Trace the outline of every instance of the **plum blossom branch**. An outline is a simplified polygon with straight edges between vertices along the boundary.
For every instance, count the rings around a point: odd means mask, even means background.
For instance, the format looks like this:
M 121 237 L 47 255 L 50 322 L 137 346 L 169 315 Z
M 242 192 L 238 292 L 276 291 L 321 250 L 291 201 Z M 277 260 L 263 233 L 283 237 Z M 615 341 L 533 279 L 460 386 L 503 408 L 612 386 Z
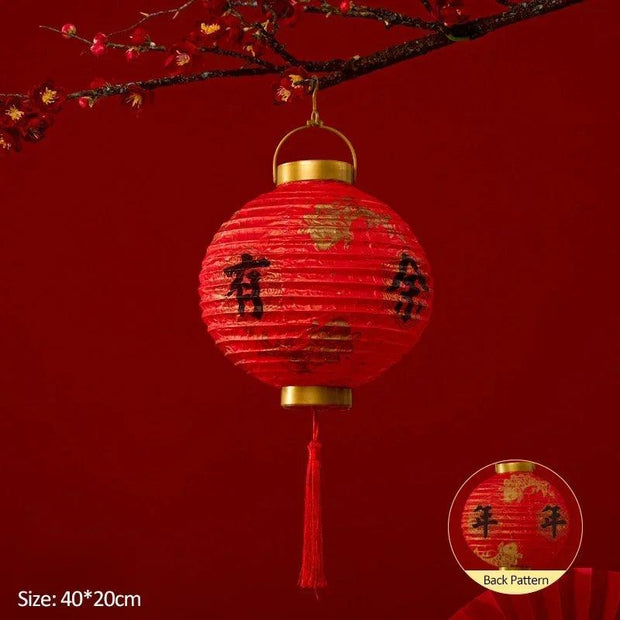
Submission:
M 404 61 L 418 57 L 460 41 L 478 38 L 501 28 L 549 13 L 583 1 L 584 0 L 537 0 L 530 2 L 523 2 L 502 13 L 470 21 L 447 28 L 445 32 L 433 34 L 384 49 L 364 57 L 353 58 L 342 67 L 319 79 L 319 87 L 324 88 L 334 86 L 343 82 Z
M 201 47 L 197 49 L 201 52 L 199 53 L 231 57 L 246 61 L 248 63 L 270 68 L 275 68 L 275 65 L 259 57 L 256 57 L 229 49 L 213 47 L 207 48 Z M 118 43 L 108 41 L 106 45 L 111 48 L 125 50 L 137 50 L 142 53 L 145 52 L 166 52 L 169 50 L 163 45 L 157 45 L 153 43 L 136 46 L 134 45 Z M 71 38 L 81 42 L 92 47 L 92 41 L 76 35 L 71 35 Z M 41 24 L 40 28 L 59 34 L 63 34 L 61 29 Z
M 291 53 L 286 48 L 283 44 L 279 42 L 274 33 L 269 32 L 265 26 L 261 22 L 249 23 L 240 12 L 233 8 L 230 8 L 231 14 L 235 16 L 246 29 L 254 29 L 258 35 L 267 45 L 273 51 L 286 62 L 293 66 L 299 64 L 299 60 Z
M 366 6 L 349 3 L 345 3 L 342 7 L 348 9 L 344 11 L 329 4 L 326 0 L 322 0 L 319 6 L 307 6 L 306 12 L 328 15 L 338 15 L 348 18 L 359 18 L 379 21 L 389 28 L 395 26 L 402 26 L 427 30 L 441 30 L 445 28 L 445 25 L 439 21 L 430 21 L 417 17 L 407 15 L 383 8 L 373 8 Z
M 467 17 L 467 0 L 420 0 L 420 6 L 427 18 L 397 12 L 387 8 L 356 5 L 350 0 L 341 0 L 336 7 L 327 0 L 187 0 L 176 7 L 145 13 L 132 25 L 108 34 L 98 32 L 92 38 L 81 35 L 73 24 L 66 24 L 60 28 L 45 25 L 41 28 L 77 41 L 88 48 L 95 57 L 120 51 L 130 63 L 141 56 L 164 57 L 163 75 L 119 83 L 111 83 L 101 79 L 93 80 L 89 87 L 67 93 L 48 80 L 28 93 L 0 94 L 0 153 L 19 150 L 23 142 L 37 142 L 43 137 L 66 101 L 77 100 L 81 107 L 90 108 L 102 99 L 117 97 L 126 105 L 136 110 L 152 100 L 154 91 L 161 88 L 210 80 L 270 75 L 275 76 L 274 95 L 276 102 L 286 102 L 307 96 L 312 76 L 316 74 L 320 88 L 328 88 L 370 73 L 463 41 L 475 39 L 507 26 L 574 5 L 584 0 L 495 0 L 503 8 L 499 12 L 474 19 Z M 400 27 L 416 35 L 402 43 L 379 49 L 367 55 L 323 60 L 299 59 L 277 35 L 307 15 L 381 22 L 385 28 Z M 180 14 L 198 11 L 199 19 L 182 39 L 171 43 L 155 42 L 145 28 L 152 19 L 168 16 L 175 20 Z M 217 56 L 239 61 L 236 67 L 211 66 L 206 60 Z
M 177 7 L 156 11 L 148 13 L 144 12 L 141 13 L 142 17 L 138 21 L 131 25 L 120 30 L 110 33 L 110 37 L 126 33 L 134 30 L 154 18 L 166 15 L 172 15 L 175 20 L 183 11 L 196 2 L 196 0 L 188 0 Z
M 227 70 L 214 70 L 193 74 L 171 76 L 118 84 L 110 84 L 71 93 L 66 96 L 67 99 L 74 99 L 84 97 L 110 97 L 130 93 L 136 89 L 151 90 L 183 84 L 188 84 L 218 78 L 233 78 L 274 74 L 279 74 L 285 67 L 274 66 L 273 68 L 243 68 Z

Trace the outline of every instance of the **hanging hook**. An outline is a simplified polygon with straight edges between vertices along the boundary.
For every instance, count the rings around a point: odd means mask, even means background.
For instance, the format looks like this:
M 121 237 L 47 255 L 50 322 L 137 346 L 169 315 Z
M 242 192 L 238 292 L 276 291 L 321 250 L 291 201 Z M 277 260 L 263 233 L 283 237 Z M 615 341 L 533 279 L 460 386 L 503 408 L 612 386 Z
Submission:
M 319 80 L 317 76 L 313 75 L 311 79 L 313 84 L 312 89 L 312 110 L 310 118 L 306 124 L 309 126 L 321 127 L 323 125 L 323 121 L 320 118 L 318 110 L 317 96 L 319 88 Z
M 311 95 L 312 97 L 312 110 L 310 118 L 305 125 L 300 126 L 288 132 L 279 142 L 275 150 L 272 162 L 273 178 L 274 183 L 287 182 L 287 181 L 278 180 L 278 157 L 282 147 L 287 140 L 292 136 L 297 133 L 308 128 L 320 128 L 328 131 L 336 135 L 343 140 L 349 149 L 352 159 L 352 174 L 351 178 L 348 182 L 354 182 L 357 175 L 357 156 L 354 148 L 351 142 L 343 133 L 336 129 L 325 124 L 319 116 L 317 98 L 320 82 L 318 76 L 314 75 L 310 78 L 312 85 Z M 338 179 L 341 177 L 334 177 Z

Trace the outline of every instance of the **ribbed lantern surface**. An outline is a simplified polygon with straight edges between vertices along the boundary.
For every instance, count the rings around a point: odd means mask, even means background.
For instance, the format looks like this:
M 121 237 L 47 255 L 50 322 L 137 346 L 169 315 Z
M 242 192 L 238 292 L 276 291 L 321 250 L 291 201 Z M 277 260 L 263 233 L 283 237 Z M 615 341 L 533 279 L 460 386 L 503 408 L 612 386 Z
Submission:
M 254 377 L 275 386 L 299 385 L 356 387 L 373 379 L 403 356 L 416 343 L 430 316 L 432 289 L 427 260 L 411 229 L 390 207 L 347 183 L 330 179 L 287 182 L 249 202 L 222 225 L 207 250 L 200 276 L 201 313 L 211 335 L 228 359 Z
M 462 515 L 461 528 L 467 544 L 474 554 L 491 566 L 502 568 L 551 569 L 563 567 L 554 567 L 554 560 L 567 541 L 572 519 L 563 496 L 552 484 L 533 472 L 515 472 L 511 473 L 497 473 L 477 486 L 466 501 Z

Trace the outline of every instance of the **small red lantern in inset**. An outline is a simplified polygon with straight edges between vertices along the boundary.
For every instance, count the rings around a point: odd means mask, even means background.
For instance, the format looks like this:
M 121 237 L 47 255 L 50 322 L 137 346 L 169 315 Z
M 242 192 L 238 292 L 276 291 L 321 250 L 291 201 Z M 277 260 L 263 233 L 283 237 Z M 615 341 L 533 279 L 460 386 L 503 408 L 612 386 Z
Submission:
M 282 407 L 313 407 L 313 439 L 308 446 L 310 455 L 307 472 L 304 546 L 300 586 L 315 588 L 324 587 L 319 487 L 319 453 L 317 408 L 349 408 L 352 404 L 351 389 L 374 379 L 402 357 L 415 344 L 430 318 L 432 290 L 428 263 L 419 243 L 407 225 L 389 206 L 354 187 L 358 161 L 352 145 L 342 133 L 322 124 L 315 109 L 309 123 L 286 134 L 275 151 L 273 163 L 275 189 L 250 201 L 221 226 L 207 250 L 200 276 L 201 313 L 211 335 L 226 357 L 249 374 L 280 389 Z M 301 160 L 278 165 L 277 160 L 281 146 L 293 134 L 308 127 L 318 127 L 334 133 L 343 139 L 351 151 L 353 163 L 331 160 Z
M 461 529 L 467 545 L 476 556 L 491 566 L 500 569 L 558 569 L 554 562 L 568 541 L 573 517 L 568 503 L 559 490 L 550 482 L 534 472 L 535 464 L 525 461 L 496 463 L 496 473 L 476 486 L 465 502 L 461 518 Z

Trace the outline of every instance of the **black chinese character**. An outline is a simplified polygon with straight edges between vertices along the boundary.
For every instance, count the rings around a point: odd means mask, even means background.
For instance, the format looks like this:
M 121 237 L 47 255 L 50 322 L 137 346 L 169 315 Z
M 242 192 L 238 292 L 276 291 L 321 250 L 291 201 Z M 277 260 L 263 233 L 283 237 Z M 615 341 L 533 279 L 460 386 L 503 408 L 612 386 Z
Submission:
M 252 302 L 253 306 L 252 315 L 259 320 L 263 314 L 263 306 L 260 294 L 260 286 L 259 281 L 261 276 L 257 268 L 270 266 L 270 262 L 266 258 L 254 259 L 250 253 L 242 253 L 240 262 L 224 269 L 224 274 L 228 277 L 234 277 L 226 296 L 235 295 L 238 302 L 238 311 L 239 315 L 244 315 L 246 302 Z
M 557 533 L 557 529 L 559 525 L 566 525 L 567 522 L 562 518 L 561 512 L 559 506 L 552 506 L 546 505 L 542 512 L 549 512 L 550 516 L 543 517 L 545 518 L 541 525 L 542 530 L 548 528 L 546 527 L 551 527 L 552 537 L 556 538 Z
M 394 308 L 396 312 L 405 322 L 411 319 L 414 308 L 416 305 L 415 316 L 419 315 L 425 305 L 418 300 L 413 300 L 419 296 L 421 292 L 429 292 L 426 276 L 421 271 L 415 259 L 403 251 L 398 269 L 394 277 L 392 284 L 387 288 L 387 292 L 399 292 L 401 298 L 396 304 Z
M 490 525 L 495 525 L 499 523 L 496 519 L 492 519 L 492 507 L 489 505 L 486 506 L 478 505 L 473 512 L 480 512 L 482 516 L 477 516 L 475 521 L 473 522 L 472 527 L 475 529 L 482 527 L 483 529 L 483 537 L 486 538 L 488 537 L 488 530 Z

